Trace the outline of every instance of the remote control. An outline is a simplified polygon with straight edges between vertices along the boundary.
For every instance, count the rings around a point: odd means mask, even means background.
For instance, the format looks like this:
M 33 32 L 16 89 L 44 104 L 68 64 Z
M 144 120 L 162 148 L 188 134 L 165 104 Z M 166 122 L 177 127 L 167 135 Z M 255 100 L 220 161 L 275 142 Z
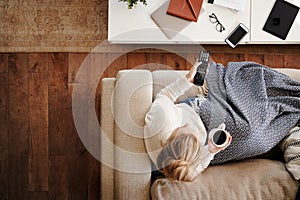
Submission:
M 200 86 L 202 86 L 204 82 L 205 77 L 208 65 L 209 59 L 210 54 L 209 51 L 201 51 L 199 57 L 198 62 L 199 64 L 197 68 L 197 71 L 194 78 L 194 84 Z

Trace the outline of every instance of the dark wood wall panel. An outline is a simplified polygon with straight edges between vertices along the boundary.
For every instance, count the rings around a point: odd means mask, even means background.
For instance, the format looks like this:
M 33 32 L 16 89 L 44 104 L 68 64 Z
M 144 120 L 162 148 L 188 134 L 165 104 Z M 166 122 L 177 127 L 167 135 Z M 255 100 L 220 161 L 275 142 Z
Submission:
M 73 119 L 72 110 L 72 94 L 74 86 L 82 84 L 76 77 L 85 77 L 90 86 L 87 95 L 92 95 L 91 90 L 96 88 L 95 95 L 95 105 L 91 102 L 86 102 L 88 109 L 87 113 L 83 114 L 87 119 L 87 132 L 92 131 L 95 124 L 99 123 L 100 101 L 100 82 L 94 81 L 101 75 L 100 79 L 106 77 L 115 77 L 119 70 L 126 69 L 170 69 L 185 70 L 190 69 L 193 63 L 190 63 L 183 58 L 170 52 L 148 49 L 146 50 L 139 50 L 125 54 L 115 51 L 111 53 L 95 53 L 91 55 L 84 53 L 4 53 L 0 54 L 0 199 L 32 200 L 61 199 L 99 199 L 100 194 L 100 175 L 99 162 L 87 150 L 79 138 Z M 205 45 L 204 48 L 210 51 L 214 61 L 219 62 L 225 65 L 231 61 L 254 61 L 271 67 L 290 68 L 300 69 L 300 47 L 293 45 L 242 45 L 234 49 L 219 45 Z M 195 60 L 200 52 L 191 51 L 183 52 L 184 57 L 191 61 Z M 78 75 L 78 70 L 84 62 L 89 68 Z M 107 62 L 117 55 L 121 55 L 106 67 Z M 95 109 L 98 117 L 96 120 L 91 117 Z M 88 142 L 95 149 L 94 142 L 91 137 Z
M 143 65 L 147 63 L 147 54 L 144 52 L 131 52 L 133 53 L 128 53 L 127 56 L 127 68 L 130 69 L 138 68 L 142 68 L 142 64 Z
M 150 71 L 166 69 L 167 59 L 167 54 L 165 53 L 159 53 L 155 52 L 153 53 L 149 53 L 148 52 L 146 61 L 148 65 L 149 64 L 147 67 Z
M 284 55 L 284 63 L 283 67 L 288 68 L 299 68 L 300 62 L 300 56 L 298 55 Z
M 264 56 L 264 64 L 267 66 L 269 66 L 273 68 L 283 68 L 285 66 L 284 63 L 284 55 L 276 54 L 267 54 L 265 55 Z
M 175 69 L 176 70 L 185 70 L 186 68 L 186 60 L 183 58 L 175 54 L 171 53 L 167 53 L 166 56 L 166 64 L 167 68 Z

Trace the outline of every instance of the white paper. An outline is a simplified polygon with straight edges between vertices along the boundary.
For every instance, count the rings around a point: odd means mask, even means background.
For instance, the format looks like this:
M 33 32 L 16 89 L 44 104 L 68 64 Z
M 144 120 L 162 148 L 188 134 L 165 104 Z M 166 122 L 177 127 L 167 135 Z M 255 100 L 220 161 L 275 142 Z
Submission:
M 245 10 L 246 5 L 248 0 L 214 0 L 213 4 L 222 6 L 230 8 L 236 10 L 241 11 Z
M 300 0 L 284 0 L 286 1 L 299 7 L 300 7 Z

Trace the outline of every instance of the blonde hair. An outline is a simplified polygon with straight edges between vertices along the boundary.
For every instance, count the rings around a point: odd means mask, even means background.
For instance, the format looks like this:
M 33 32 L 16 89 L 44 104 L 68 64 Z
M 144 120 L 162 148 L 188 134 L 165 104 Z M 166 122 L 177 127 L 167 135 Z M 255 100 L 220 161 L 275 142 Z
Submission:
M 197 174 L 196 168 L 200 163 L 200 142 L 196 135 L 189 133 L 185 133 L 177 135 L 176 136 L 177 130 L 175 130 L 169 139 L 160 153 L 157 159 L 158 166 L 159 168 L 167 178 L 173 181 L 193 181 Z

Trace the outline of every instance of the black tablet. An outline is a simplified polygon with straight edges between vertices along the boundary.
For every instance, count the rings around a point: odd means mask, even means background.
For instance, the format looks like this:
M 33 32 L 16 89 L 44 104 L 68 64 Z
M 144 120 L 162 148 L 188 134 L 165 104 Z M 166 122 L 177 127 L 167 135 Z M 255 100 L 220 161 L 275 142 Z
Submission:
M 271 11 L 263 28 L 263 30 L 280 38 L 283 40 L 285 40 L 294 21 L 298 13 L 299 9 L 298 7 L 286 1 L 282 0 L 276 0 L 276 1 Z

